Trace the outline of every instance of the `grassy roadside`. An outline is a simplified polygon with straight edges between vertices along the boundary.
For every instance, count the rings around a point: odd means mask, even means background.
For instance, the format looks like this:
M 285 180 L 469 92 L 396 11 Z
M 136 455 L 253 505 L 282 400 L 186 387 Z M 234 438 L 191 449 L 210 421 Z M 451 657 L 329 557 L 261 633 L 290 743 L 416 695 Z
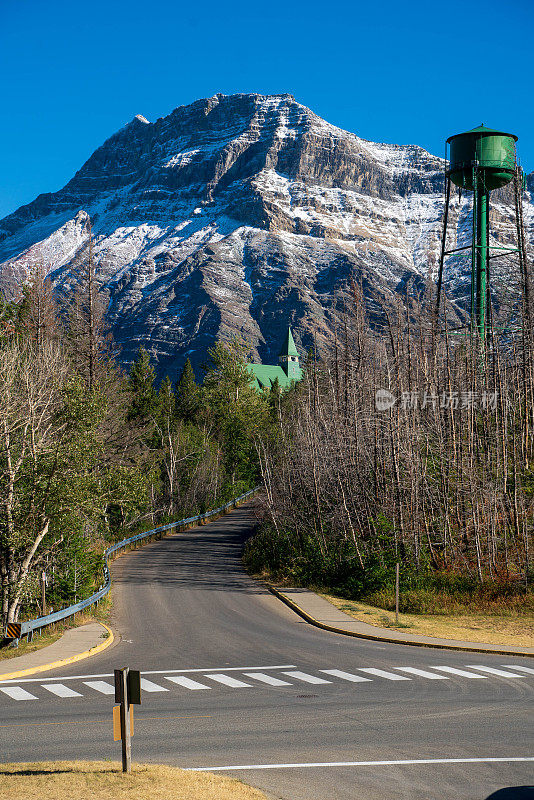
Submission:
M 39 650 L 55 642 L 69 629 L 76 628 L 88 623 L 98 621 L 109 625 L 112 606 L 112 601 L 109 594 L 102 600 L 97 608 L 91 611 L 78 612 L 75 616 L 54 624 L 43 630 L 42 635 L 36 635 L 29 644 L 24 636 L 17 648 L 8 645 L 0 647 L 0 661 L 7 661 L 13 658 L 30 654 Z
M 534 647 L 534 613 L 519 614 L 511 611 L 487 612 L 476 609 L 470 612 L 431 614 L 423 614 L 399 613 L 399 626 L 395 625 L 395 612 L 360 602 L 344 599 L 322 592 L 317 592 L 339 609 L 358 620 L 382 628 L 447 639 L 456 639 L 481 643 Z
M 266 795 L 256 789 L 231 778 L 208 773 L 186 771 L 173 767 L 157 765 L 134 765 L 131 775 L 122 775 L 120 764 L 111 762 L 78 762 L 54 762 L 7 764 L 0 765 L 0 796 L 6 800 L 27 800 L 32 797 L 41 800 L 86 800 L 90 797 L 94 800 L 181 800 L 266 800 Z

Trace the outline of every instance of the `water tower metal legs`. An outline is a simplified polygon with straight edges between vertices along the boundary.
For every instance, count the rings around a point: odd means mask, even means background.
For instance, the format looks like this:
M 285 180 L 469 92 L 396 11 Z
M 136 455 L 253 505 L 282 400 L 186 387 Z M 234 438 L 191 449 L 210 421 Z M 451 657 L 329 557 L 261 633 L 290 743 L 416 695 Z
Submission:
M 439 318 L 439 313 L 442 285 L 443 273 L 447 231 L 450 198 L 451 182 L 450 177 L 446 176 L 446 187 L 445 204 L 443 222 L 440 257 L 438 274 L 436 306 L 435 311 L 435 321 L 437 325 Z
M 488 223 L 489 193 L 485 191 L 483 175 L 480 175 L 479 170 L 474 165 L 473 173 L 472 241 L 471 288 L 471 334 L 478 337 L 481 345 L 484 346 L 487 332 L 487 303 L 488 281 L 488 250 L 489 232 Z
M 487 327 L 487 282 L 488 250 L 487 246 L 488 238 L 488 221 L 487 217 L 488 209 L 488 192 L 478 190 L 477 195 L 477 216 L 476 269 L 476 324 L 477 330 L 481 343 L 485 342 Z
M 451 180 L 449 176 L 446 177 L 446 191 L 437 286 L 437 297 L 435 311 L 435 321 L 438 322 L 443 278 L 444 260 L 445 256 L 471 249 L 471 287 L 470 322 L 471 335 L 479 338 L 484 345 L 487 328 L 488 259 L 488 193 L 479 188 L 479 177 L 478 170 L 474 166 L 473 171 L 473 187 L 472 241 L 470 246 L 457 248 L 447 251 L 446 246 L 447 230 L 450 201 Z
M 466 183 L 473 190 L 472 209 L 472 235 L 470 244 L 447 250 L 446 245 L 451 189 L 450 171 L 445 172 L 445 202 L 438 275 L 433 336 L 437 330 L 440 313 L 440 303 L 443 284 L 444 260 L 446 256 L 468 257 L 471 250 L 470 323 L 470 337 L 473 344 L 477 339 L 481 350 L 485 351 L 487 340 L 493 336 L 493 317 L 490 290 L 490 259 L 518 254 L 523 296 L 523 333 L 530 339 L 534 338 L 534 291 L 531 285 L 527 261 L 525 232 L 523 223 L 522 194 L 524 187 L 524 177 L 520 168 L 516 167 L 512 178 L 514 190 L 517 243 L 517 247 L 506 244 L 490 246 L 489 214 L 490 191 L 487 190 L 487 171 L 477 162 L 473 162 L 471 176 L 467 173 Z M 493 179 L 490 173 L 489 186 Z

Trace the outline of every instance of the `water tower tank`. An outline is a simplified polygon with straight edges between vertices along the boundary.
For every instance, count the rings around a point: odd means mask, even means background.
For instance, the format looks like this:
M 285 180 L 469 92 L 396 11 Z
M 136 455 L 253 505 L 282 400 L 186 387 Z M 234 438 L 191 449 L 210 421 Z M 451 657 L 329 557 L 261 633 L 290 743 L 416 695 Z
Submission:
M 516 166 L 515 142 L 519 139 L 515 135 L 491 129 L 482 125 L 467 132 L 451 136 L 446 140 L 450 145 L 450 152 L 449 175 L 452 182 L 463 189 L 473 190 L 473 166 L 478 165 L 479 180 L 483 179 L 483 186 L 478 186 L 484 191 L 489 191 L 502 187 L 512 180 Z

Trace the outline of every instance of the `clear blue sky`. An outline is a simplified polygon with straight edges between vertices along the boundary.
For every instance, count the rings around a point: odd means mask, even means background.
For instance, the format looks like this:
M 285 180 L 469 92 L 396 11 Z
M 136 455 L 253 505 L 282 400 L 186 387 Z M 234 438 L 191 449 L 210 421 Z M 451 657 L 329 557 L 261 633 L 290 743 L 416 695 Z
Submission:
M 521 160 L 527 172 L 534 169 L 534 107 L 532 101 L 532 48 L 534 13 L 532 0 L 456 0 L 434 4 L 432 0 L 325 2 L 294 0 L 252 1 L 108 0 L 0 0 L 0 218 L 40 193 L 59 189 L 105 139 L 139 112 L 152 122 L 180 105 L 221 92 L 290 93 L 328 121 L 374 141 L 418 144 L 441 156 L 445 137 L 481 123 L 518 133 Z

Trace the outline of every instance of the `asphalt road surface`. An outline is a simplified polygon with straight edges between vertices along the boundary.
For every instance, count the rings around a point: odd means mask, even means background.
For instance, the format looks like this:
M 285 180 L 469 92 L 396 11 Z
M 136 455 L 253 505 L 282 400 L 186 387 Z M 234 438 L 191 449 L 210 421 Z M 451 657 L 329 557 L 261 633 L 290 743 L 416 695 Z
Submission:
M 120 759 L 120 744 L 112 741 L 113 668 L 126 666 L 143 671 L 143 704 L 135 709 L 134 761 L 165 762 L 191 768 L 216 768 L 261 788 L 272 797 L 295 800 L 482 800 L 503 789 L 495 800 L 532 800 L 534 793 L 533 723 L 534 659 L 444 651 L 371 642 L 326 632 L 310 626 L 245 574 L 240 561 L 242 543 L 252 530 L 253 518 L 246 506 L 212 524 L 158 541 L 121 558 L 113 564 L 114 630 L 120 634 L 115 644 L 99 656 L 45 675 L 0 684 L 0 740 L 3 762 L 60 759 Z

